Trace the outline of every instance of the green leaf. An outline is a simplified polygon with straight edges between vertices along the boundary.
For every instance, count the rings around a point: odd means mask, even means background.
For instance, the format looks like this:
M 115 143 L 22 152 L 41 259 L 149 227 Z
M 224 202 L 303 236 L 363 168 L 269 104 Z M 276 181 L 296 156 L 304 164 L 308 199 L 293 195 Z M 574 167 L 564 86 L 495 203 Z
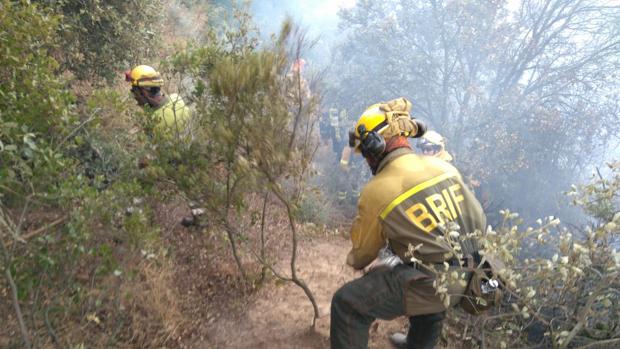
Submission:
M 23 140 L 26 145 L 31 149 L 34 151 L 38 150 L 37 146 L 34 140 L 35 136 L 36 137 L 33 133 L 29 133 L 25 135 L 24 134 Z

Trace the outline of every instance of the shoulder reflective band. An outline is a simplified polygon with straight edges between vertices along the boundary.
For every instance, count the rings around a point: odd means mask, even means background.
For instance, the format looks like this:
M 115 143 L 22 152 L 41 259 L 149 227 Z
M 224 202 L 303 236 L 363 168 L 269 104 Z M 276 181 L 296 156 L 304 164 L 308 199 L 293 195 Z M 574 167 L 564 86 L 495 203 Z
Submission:
M 419 192 L 432 186 L 449 178 L 458 177 L 458 173 L 445 173 L 441 175 L 430 179 L 417 185 L 400 195 L 394 200 L 382 211 L 380 215 L 381 219 L 385 219 L 385 218 L 394 208 L 407 199 L 412 196 Z

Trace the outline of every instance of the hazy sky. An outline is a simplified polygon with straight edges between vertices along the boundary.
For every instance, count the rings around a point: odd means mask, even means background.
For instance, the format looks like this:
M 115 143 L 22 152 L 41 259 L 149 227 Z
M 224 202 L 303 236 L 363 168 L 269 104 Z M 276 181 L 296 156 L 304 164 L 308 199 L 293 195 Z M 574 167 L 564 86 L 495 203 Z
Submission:
M 338 19 L 338 10 L 341 8 L 349 8 L 355 5 L 356 0 L 291 0 L 287 1 L 271 0 L 257 0 L 252 3 L 252 9 L 255 15 L 260 28 L 266 34 L 277 31 L 280 25 L 287 15 L 291 16 L 296 22 L 307 28 L 313 34 L 319 34 L 324 32 L 336 30 Z
M 253 9 L 261 14 L 270 13 L 273 17 L 260 23 L 261 27 L 270 31 L 274 32 L 278 29 L 280 24 L 287 14 L 291 15 L 294 19 L 303 25 L 310 26 L 309 30 L 313 33 L 326 30 L 331 31 L 337 29 L 338 11 L 341 8 L 349 8 L 355 6 L 356 0 L 290 0 L 286 1 L 278 0 L 255 0 L 252 5 Z M 512 10 L 517 10 L 522 0 L 508 0 L 508 8 Z M 620 0 L 608 0 L 604 1 L 610 5 L 620 5 Z

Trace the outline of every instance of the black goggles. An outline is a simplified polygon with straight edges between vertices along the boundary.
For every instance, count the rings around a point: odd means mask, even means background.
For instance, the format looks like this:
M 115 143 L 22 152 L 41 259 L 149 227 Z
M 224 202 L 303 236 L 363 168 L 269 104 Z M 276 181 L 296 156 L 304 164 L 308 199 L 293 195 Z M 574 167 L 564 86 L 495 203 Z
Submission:
M 431 152 L 436 153 L 440 152 L 442 148 L 441 145 L 434 144 L 429 142 L 426 142 L 422 143 L 417 143 L 416 148 L 423 152 Z

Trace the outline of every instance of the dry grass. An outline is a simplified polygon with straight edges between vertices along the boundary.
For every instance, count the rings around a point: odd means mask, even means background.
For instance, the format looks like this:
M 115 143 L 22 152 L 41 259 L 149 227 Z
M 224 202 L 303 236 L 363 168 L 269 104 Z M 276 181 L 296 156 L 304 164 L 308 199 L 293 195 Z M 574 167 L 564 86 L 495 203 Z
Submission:
M 130 337 L 128 341 L 132 346 L 144 348 L 149 347 L 162 347 L 171 346 L 178 337 L 179 329 L 183 327 L 185 320 L 179 308 L 178 297 L 174 283 L 174 273 L 172 264 L 167 261 L 160 265 L 153 262 L 145 261 L 139 267 L 143 279 L 127 283 L 121 287 L 122 295 L 131 295 L 122 299 L 121 303 L 130 318 L 130 325 L 127 330 Z
M 60 347 L 72 348 L 83 344 L 86 347 L 145 348 L 155 348 L 178 347 L 177 343 L 186 321 L 180 310 L 177 289 L 174 283 L 174 271 L 172 263 L 164 257 L 148 259 L 141 257 L 130 259 L 134 264 L 131 277 L 106 276 L 86 292 L 86 296 L 79 309 L 66 308 L 62 313 L 54 315 L 51 329 L 60 341 Z M 42 315 L 38 312 L 36 318 L 31 318 L 31 304 L 24 302 L 23 309 L 26 313 L 30 335 L 39 348 L 58 348 L 53 342 Z M 0 322 L 5 325 L 0 332 L 0 348 L 16 346 L 20 342 L 15 320 L 9 304 L 4 303 L 0 305 L 2 315 Z M 39 306 L 53 302 L 52 295 L 41 294 L 41 298 L 50 298 Z M 0 295 L 4 300 L 7 291 L 0 281 Z

